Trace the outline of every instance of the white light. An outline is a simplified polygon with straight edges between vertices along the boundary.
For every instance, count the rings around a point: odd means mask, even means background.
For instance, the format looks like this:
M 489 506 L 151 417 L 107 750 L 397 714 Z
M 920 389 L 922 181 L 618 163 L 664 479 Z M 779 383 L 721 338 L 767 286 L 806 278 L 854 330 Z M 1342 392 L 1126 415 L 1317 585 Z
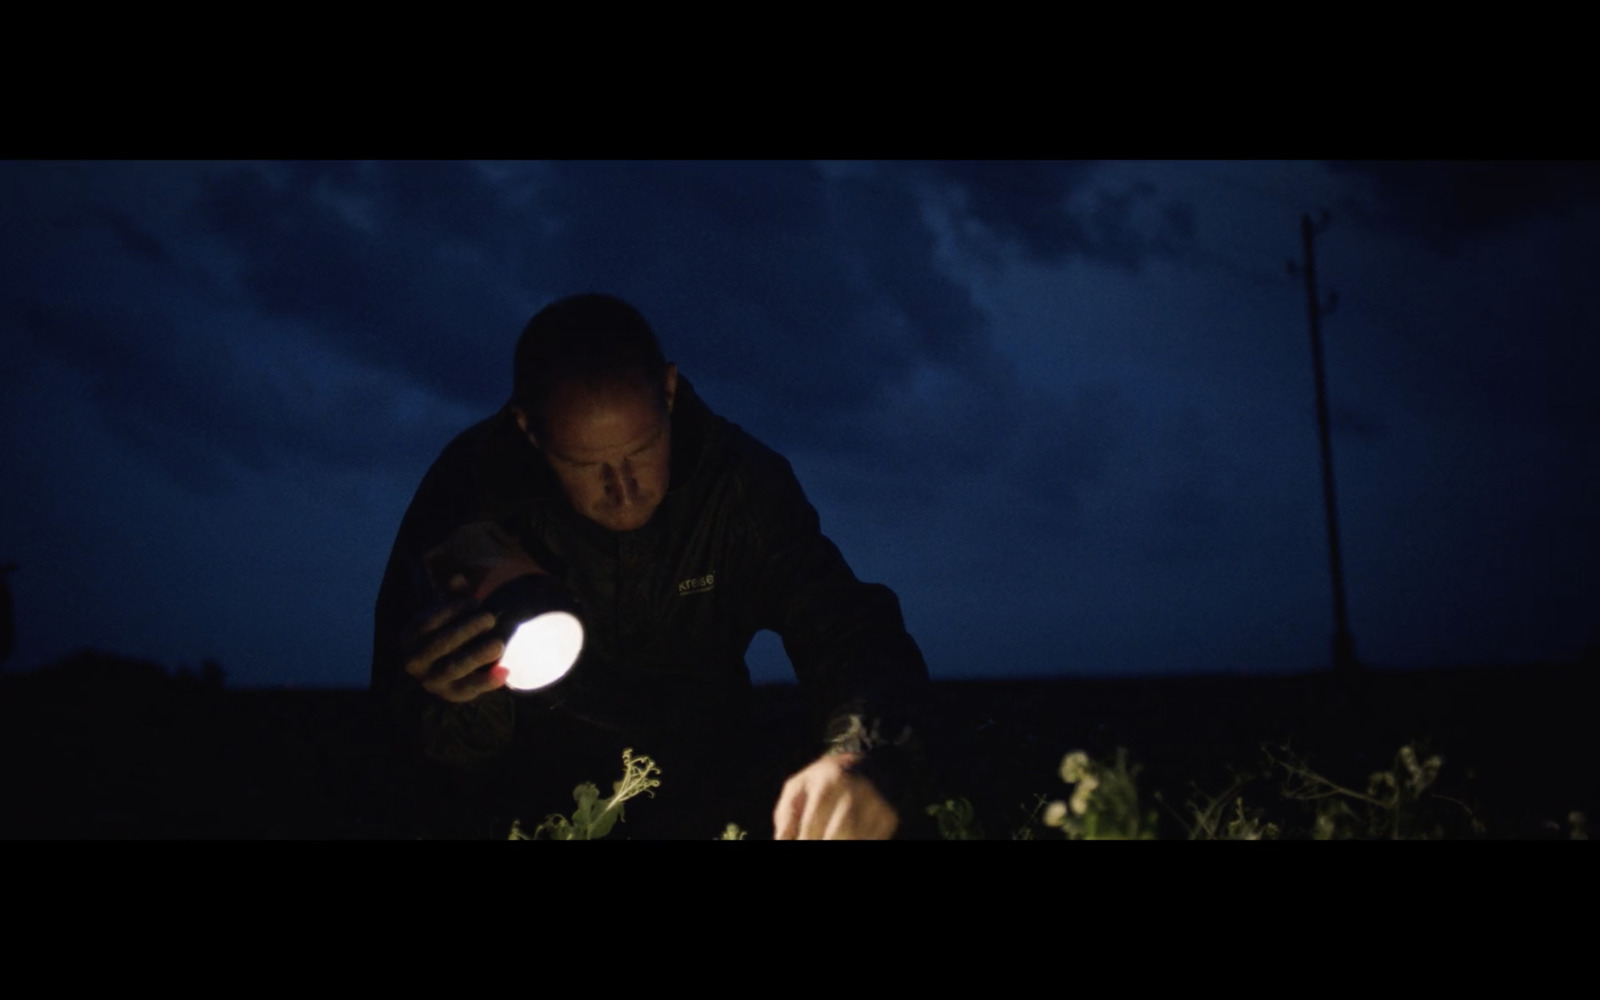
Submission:
M 550 685 L 565 675 L 577 660 L 583 644 L 583 627 L 575 616 L 566 612 L 548 612 L 525 622 L 517 628 L 507 643 L 500 664 L 508 670 L 507 687 L 522 691 L 534 690 Z

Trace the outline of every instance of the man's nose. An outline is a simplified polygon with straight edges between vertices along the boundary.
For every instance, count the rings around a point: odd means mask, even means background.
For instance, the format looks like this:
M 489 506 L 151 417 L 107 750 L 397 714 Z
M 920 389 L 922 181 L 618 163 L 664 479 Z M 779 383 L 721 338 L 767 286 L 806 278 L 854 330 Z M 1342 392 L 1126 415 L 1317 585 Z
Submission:
M 623 505 L 630 505 L 638 500 L 638 484 L 632 472 L 630 463 L 625 462 L 620 468 L 607 465 L 605 469 L 607 474 L 606 489 L 614 502 Z

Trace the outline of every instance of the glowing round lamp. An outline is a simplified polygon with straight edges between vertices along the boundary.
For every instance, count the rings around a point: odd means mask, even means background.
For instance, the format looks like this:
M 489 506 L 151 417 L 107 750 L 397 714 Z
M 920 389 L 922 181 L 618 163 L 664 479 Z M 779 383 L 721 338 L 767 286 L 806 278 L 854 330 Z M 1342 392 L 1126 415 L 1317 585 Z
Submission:
M 583 646 L 584 631 L 571 600 L 564 589 L 543 571 L 521 575 L 501 585 L 482 599 L 483 607 L 497 615 L 496 632 L 506 645 L 499 664 L 508 671 L 506 686 L 519 691 L 537 690 L 559 681 L 575 664 Z
M 524 692 L 542 689 L 563 678 L 575 664 L 583 647 L 584 631 L 575 603 L 566 589 L 536 562 L 505 531 L 491 521 L 464 525 L 425 557 L 426 568 L 436 587 L 458 573 L 466 578 L 475 598 L 498 619 L 494 631 L 506 646 L 498 665 L 508 670 L 506 687 Z

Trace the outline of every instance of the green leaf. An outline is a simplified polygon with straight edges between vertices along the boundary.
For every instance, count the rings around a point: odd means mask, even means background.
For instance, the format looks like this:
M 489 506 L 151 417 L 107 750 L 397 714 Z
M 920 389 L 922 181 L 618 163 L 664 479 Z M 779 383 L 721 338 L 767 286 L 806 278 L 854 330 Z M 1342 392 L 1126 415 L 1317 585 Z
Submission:
M 539 839 L 541 834 L 548 836 L 551 840 L 568 840 L 575 839 L 575 831 L 567 819 L 557 814 L 550 814 L 545 821 L 535 828 L 532 839 Z
M 590 839 L 590 832 L 597 816 L 598 788 L 592 783 L 586 782 L 576 787 L 573 794 L 578 807 L 572 817 L 572 825 L 577 831 L 577 839 Z
M 613 800 L 614 804 L 608 805 L 599 809 L 590 827 L 589 838 L 594 839 L 605 836 L 612 828 L 617 820 L 622 817 L 623 807 L 622 803 Z

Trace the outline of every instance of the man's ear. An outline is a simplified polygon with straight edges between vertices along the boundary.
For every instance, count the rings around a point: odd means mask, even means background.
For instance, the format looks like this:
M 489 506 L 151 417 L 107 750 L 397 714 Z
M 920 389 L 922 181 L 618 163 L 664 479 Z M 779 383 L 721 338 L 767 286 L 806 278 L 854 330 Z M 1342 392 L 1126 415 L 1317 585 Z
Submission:
M 672 414 L 677 385 L 677 366 L 673 362 L 666 367 L 665 399 L 668 414 Z
M 512 404 L 511 409 L 518 427 L 533 445 L 537 449 L 539 446 L 537 439 L 529 427 L 529 422 L 526 413 L 519 407 Z

